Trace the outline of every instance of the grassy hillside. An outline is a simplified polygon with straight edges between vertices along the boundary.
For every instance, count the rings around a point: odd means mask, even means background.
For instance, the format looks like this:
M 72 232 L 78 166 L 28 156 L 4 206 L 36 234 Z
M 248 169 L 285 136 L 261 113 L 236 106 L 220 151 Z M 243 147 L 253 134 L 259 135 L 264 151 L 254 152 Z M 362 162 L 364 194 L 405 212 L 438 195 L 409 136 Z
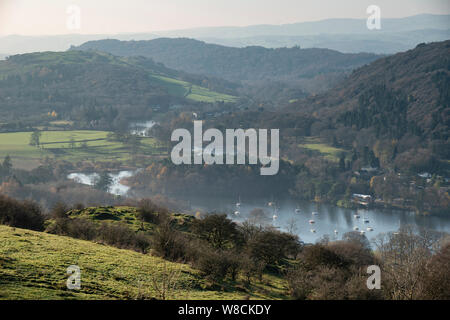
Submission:
M 144 231 L 149 234 L 153 233 L 155 229 L 155 225 L 151 223 L 145 222 L 137 218 L 137 208 L 128 206 L 110 206 L 108 207 L 91 207 L 78 210 L 75 209 L 68 212 L 69 217 L 74 218 L 86 218 L 95 221 L 119 222 L 124 223 L 131 229 L 134 231 Z M 177 229 L 182 230 L 188 230 L 193 220 L 195 220 L 194 216 L 185 214 L 172 214 L 171 217 L 176 223 Z
M 336 148 L 327 144 L 322 142 L 319 138 L 315 137 L 305 137 L 303 143 L 299 144 L 299 147 L 316 152 L 320 155 L 327 159 L 331 161 L 338 162 L 341 154 L 346 152 L 344 149 Z
M 207 88 L 202 87 L 185 81 L 167 77 L 159 75 L 152 75 L 152 78 L 160 80 L 162 85 L 167 88 L 168 92 L 178 96 L 182 96 L 195 101 L 213 103 L 218 101 L 222 101 L 228 103 L 233 103 L 237 101 L 237 97 L 225 94 L 212 91 Z
M 29 145 L 31 132 L 0 133 L 0 159 L 10 154 L 16 166 L 18 163 L 20 167 L 29 168 L 34 166 L 38 161 L 47 157 L 54 157 L 63 160 L 74 162 L 86 160 L 99 161 L 125 161 L 130 160 L 131 156 L 130 148 L 122 143 L 115 141 L 109 141 L 106 139 L 109 132 L 105 131 L 81 130 L 70 130 L 66 131 L 42 131 L 42 135 L 40 139 L 41 144 L 41 148 L 34 147 Z M 143 154 L 148 155 L 159 153 L 154 138 L 141 138 L 141 143 L 140 150 Z
M 262 282 L 256 282 L 248 291 L 236 283 L 227 283 L 213 288 L 203 279 L 199 273 L 186 265 L 168 262 L 156 257 L 85 241 L 33 231 L 0 226 L 0 299 L 134 299 L 143 298 L 150 299 L 158 296 L 152 282 L 161 283 L 168 271 L 177 270 L 175 290 L 170 299 L 242 299 L 248 296 L 252 299 L 271 299 L 286 298 L 286 284 L 278 278 L 266 275 Z M 81 291 L 66 290 L 66 268 L 71 265 L 78 265 L 81 270 Z

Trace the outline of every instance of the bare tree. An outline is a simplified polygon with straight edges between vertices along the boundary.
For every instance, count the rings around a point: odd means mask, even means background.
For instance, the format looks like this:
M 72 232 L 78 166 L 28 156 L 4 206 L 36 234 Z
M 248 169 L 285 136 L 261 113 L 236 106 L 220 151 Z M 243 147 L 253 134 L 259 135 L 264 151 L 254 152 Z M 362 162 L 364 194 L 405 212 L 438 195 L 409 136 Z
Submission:
M 152 288 L 157 294 L 157 298 L 161 300 L 166 300 L 174 298 L 174 292 L 176 291 L 178 282 L 180 278 L 181 272 L 180 268 L 176 269 L 171 268 L 169 269 L 165 261 L 163 264 L 163 270 L 161 275 L 155 274 L 151 276 Z
M 424 274 L 427 263 L 432 254 L 433 250 L 437 245 L 438 239 L 435 235 L 424 231 L 417 233 L 411 226 L 401 228 L 398 232 L 393 232 L 381 235 L 375 240 L 375 244 L 382 263 L 382 277 L 384 283 L 384 287 L 391 299 L 398 300 L 409 300 L 421 298 L 421 278 Z
M 297 221 L 296 217 L 292 217 L 287 221 L 286 228 L 288 232 L 289 233 L 295 235 L 298 229 L 297 222 Z

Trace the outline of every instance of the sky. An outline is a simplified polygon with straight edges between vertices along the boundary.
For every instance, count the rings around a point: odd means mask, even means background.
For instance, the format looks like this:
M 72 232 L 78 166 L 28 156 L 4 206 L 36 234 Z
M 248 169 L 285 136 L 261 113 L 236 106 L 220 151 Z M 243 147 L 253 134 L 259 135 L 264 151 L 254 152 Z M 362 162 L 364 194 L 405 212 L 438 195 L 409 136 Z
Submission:
M 367 18 L 366 9 L 369 5 L 378 5 L 381 9 L 382 18 L 399 18 L 423 13 L 442 14 L 450 14 L 450 0 L 294 0 L 125 0 L 0 0 L 0 35 L 18 34 L 27 35 L 48 35 L 77 33 L 84 34 L 105 34 L 149 32 L 200 27 L 221 26 L 242 26 L 260 24 L 286 24 L 290 23 L 321 20 L 331 18 Z M 72 4 L 80 8 L 80 20 L 74 19 L 76 13 L 67 11 Z

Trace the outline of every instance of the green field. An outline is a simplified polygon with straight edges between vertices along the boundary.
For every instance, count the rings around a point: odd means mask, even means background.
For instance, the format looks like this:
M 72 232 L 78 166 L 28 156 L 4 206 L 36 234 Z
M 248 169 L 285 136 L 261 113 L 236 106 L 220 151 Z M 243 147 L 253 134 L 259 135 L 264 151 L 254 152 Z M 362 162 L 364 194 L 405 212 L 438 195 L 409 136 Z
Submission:
M 222 101 L 228 103 L 233 103 L 237 101 L 237 97 L 233 96 L 212 91 L 207 88 L 192 84 L 188 82 L 176 79 L 163 76 L 156 75 L 152 75 L 152 78 L 159 80 L 168 90 L 170 94 L 174 95 L 183 96 L 187 98 L 195 101 L 211 103 L 216 102 Z
M 327 144 L 322 142 L 319 138 L 315 137 L 305 137 L 303 143 L 299 144 L 299 147 L 309 150 L 318 152 L 319 154 L 328 160 L 336 162 L 339 161 L 339 157 L 341 153 L 346 153 L 346 150 L 338 148 L 333 147 Z
M 184 264 L 172 263 L 150 255 L 71 238 L 0 225 L 0 295 L 0 299 L 145 299 L 158 298 L 153 282 L 161 283 L 169 270 L 177 270 L 174 292 L 168 298 L 173 299 L 242 299 L 248 296 L 252 299 L 271 299 L 286 298 L 286 283 L 273 276 L 265 275 L 262 282 L 256 282 L 247 290 L 234 288 L 235 283 L 225 283 L 219 287 L 210 288 L 199 272 Z M 81 290 L 67 290 L 66 285 L 67 277 L 66 270 L 69 265 L 78 265 L 81 271 Z
M 130 149 L 121 142 L 107 141 L 106 138 L 109 132 L 104 131 L 82 130 L 74 131 L 42 131 L 41 141 L 41 148 L 29 145 L 31 132 L 0 133 L 0 158 L 10 155 L 15 166 L 26 168 L 34 167 L 39 161 L 49 157 L 73 162 L 89 160 L 92 161 L 121 161 L 125 162 L 131 159 L 131 154 Z M 157 154 L 159 152 L 156 146 L 156 141 L 152 138 L 142 138 L 141 141 L 140 153 L 147 155 Z M 73 139 L 74 147 L 70 144 Z

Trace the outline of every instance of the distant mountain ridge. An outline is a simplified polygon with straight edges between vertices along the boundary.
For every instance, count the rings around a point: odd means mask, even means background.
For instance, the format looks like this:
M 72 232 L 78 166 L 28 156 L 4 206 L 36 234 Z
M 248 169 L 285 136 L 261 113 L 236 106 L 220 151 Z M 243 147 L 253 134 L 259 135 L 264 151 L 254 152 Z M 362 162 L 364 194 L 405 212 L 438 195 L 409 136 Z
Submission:
M 206 42 L 234 47 L 257 46 L 261 46 L 269 48 L 289 47 L 298 46 L 302 48 L 326 48 L 338 51 L 344 53 L 351 53 L 368 52 L 378 54 L 393 54 L 413 49 L 418 43 L 427 42 L 425 43 L 442 41 L 450 39 L 450 29 L 441 30 L 439 29 L 422 29 L 418 30 L 391 33 L 387 32 L 378 32 L 355 34 L 326 34 L 295 36 L 273 35 L 266 35 L 238 38 L 208 38 L 210 37 L 198 38 Z
M 254 25 L 242 27 L 210 27 L 160 32 L 156 32 L 160 36 L 202 38 L 207 37 L 228 38 L 264 36 L 276 35 L 277 36 L 299 36 L 329 34 L 368 34 L 374 32 L 368 29 L 366 23 L 367 19 L 343 19 L 328 19 L 317 21 L 305 22 L 277 25 Z M 422 14 L 403 18 L 382 18 L 381 23 L 381 30 L 375 32 L 403 32 L 427 29 L 447 30 L 450 29 L 450 15 Z
M 418 43 L 425 42 L 441 41 L 450 39 L 450 15 L 440 15 L 422 14 L 404 18 L 388 19 L 382 18 L 382 29 L 374 31 L 367 30 L 365 19 L 329 19 L 318 21 L 278 25 L 260 25 L 241 27 L 211 27 L 143 33 L 83 35 L 79 34 L 48 36 L 27 36 L 13 35 L 0 37 L 0 52 L 6 54 L 14 54 L 41 51 L 63 51 L 69 49 L 70 45 L 78 46 L 88 41 L 106 39 L 129 40 L 149 40 L 164 37 L 185 37 L 228 46 L 242 47 L 256 45 L 272 48 L 299 46 L 303 48 L 319 47 L 332 49 L 348 53 L 370 52 L 384 54 L 389 54 L 414 48 Z

